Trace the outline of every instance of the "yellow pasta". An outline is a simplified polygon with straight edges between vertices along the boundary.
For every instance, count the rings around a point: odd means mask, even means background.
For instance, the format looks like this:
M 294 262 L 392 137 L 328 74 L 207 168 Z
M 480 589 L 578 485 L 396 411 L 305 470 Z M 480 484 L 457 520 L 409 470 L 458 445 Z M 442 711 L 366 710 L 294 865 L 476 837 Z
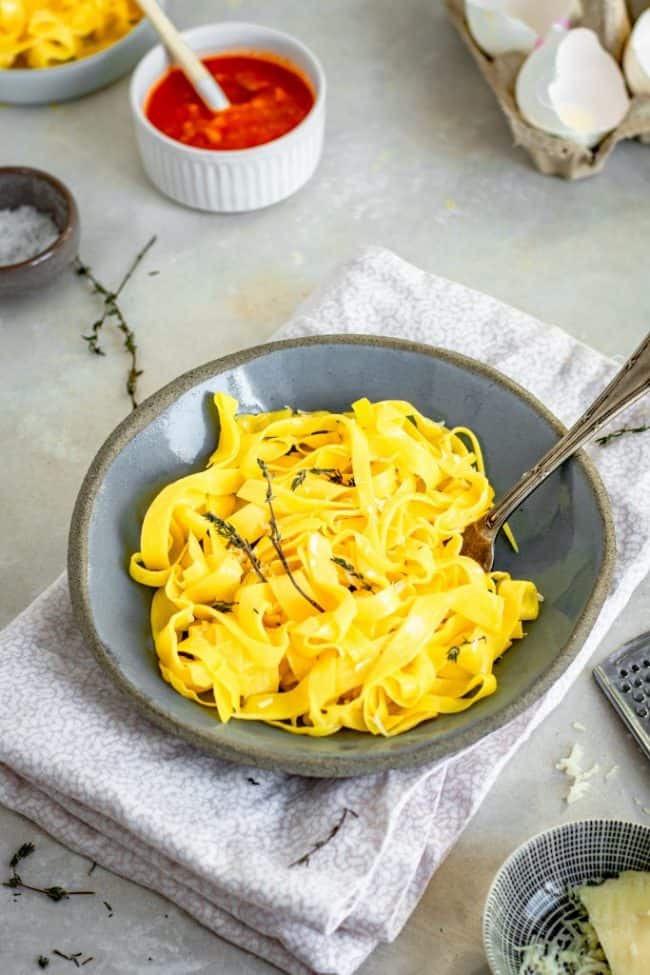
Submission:
M 114 43 L 126 35 L 141 18 L 141 12 L 135 0 L 0 0 L 0 68 L 47 68 L 90 55 Z
M 237 401 L 224 394 L 216 394 L 220 439 L 206 469 L 164 487 L 143 518 L 140 549 L 129 562 L 132 578 L 155 589 L 150 621 L 162 675 L 179 694 L 215 709 L 222 723 L 232 718 L 264 721 L 296 734 L 326 736 L 344 728 L 392 737 L 440 714 L 460 712 L 497 690 L 494 663 L 523 632 L 523 622 L 537 617 L 539 598 L 535 585 L 500 572 L 488 573 L 461 552 L 463 528 L 489 511 L 493 497 L 476 436 L 465 428 L 450 429 L 421 415 L 408 402 L 358 400 L 347 413 L 281 411 L 257 415 L 237 415 Z

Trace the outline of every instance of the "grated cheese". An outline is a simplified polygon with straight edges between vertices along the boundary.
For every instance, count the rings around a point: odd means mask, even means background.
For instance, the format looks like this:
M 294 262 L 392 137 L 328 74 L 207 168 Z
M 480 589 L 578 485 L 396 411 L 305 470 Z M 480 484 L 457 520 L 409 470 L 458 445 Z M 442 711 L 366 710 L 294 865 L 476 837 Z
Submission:
M 586 920 L 566 924 L 563 933 L 553 941 L 540 941 L 529 945 L 522 949 L 522 962 L 518 975 L 612 975 L 594 927 Z
M 573 781 L 565 798 L 568 806 L 583 798 L 591 786 L 589 781 L 600 769 L 599 765 L 595 763 L 589 771 L 582 768 L 582 760 L 585 752 L 580 745 L 575 742 L 569 755 L 556 763 L 556 769 L 565 773 Z
M 573 729 L 579 732 L 584 732 L 586 731 L 586 727 L 581 723 L 575 720 L 572 724 Z

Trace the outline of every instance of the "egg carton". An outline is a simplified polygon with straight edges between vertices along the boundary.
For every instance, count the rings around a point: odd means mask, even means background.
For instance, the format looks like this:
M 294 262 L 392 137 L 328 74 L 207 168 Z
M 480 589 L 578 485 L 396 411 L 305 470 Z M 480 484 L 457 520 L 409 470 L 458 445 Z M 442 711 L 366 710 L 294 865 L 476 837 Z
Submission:
M 465 17 L 465 0 L 444 0 L 450 19 L 474 58 L 481 72 L 493 91 L 509 123 L 516 144 L 527 150 L 538 170 L 543 173 L 573 180 L 593 176 L 602 170 L 608 157 L 618 142 L 628 139 L 637 139 L 650 145 L 650 96 L 638 95 L 632 97 L 630 108 L 623 122 L 592 150 L 560 137 L 546 133 L 530 125 L 519 111 L 514 94 L 515 80 L 527 55 L 515 52 L 489 57 L 479 48 L 469 31 Z M 582 15 L 577 23 L 595 31 L 604 47 L 620 62 L 624 46 L 630 31 L 630 18 L 637 16 L 650 4 L 636 2 L 628 7 L 623 0 L 582 0 Z

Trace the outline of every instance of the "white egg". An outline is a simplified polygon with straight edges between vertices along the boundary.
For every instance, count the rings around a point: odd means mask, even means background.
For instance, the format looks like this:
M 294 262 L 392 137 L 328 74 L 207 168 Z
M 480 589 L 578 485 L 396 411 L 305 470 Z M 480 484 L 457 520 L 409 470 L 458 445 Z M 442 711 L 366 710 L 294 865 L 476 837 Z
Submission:
M 533 50 L 539 39 L 545 36 L 555 23 L 569 23 L 571 16 L 578 12 L 577 0 L 465 0 L 465 13 L 469 29 L 475 41 L 484 52 L 493 57 L 507 52 L 516 51 L 527 53 Z
M 647 9 L 636 22 L 627 44 L 624 56 L 624 71 L 629 87 L 634 94 L 650 94 L 650 9 Z
M 517 77 L 515 93 L 518 106 L 524 118 L 533 126 L 589 148 L 596 146 L 606 134 L 618 126 L 626 115 L 630 102 L 619 65 L 609 53 L 603 49 L 595 32 L 585 28 L 567 29 L 555 26 L 544 41 L 525 61 Z

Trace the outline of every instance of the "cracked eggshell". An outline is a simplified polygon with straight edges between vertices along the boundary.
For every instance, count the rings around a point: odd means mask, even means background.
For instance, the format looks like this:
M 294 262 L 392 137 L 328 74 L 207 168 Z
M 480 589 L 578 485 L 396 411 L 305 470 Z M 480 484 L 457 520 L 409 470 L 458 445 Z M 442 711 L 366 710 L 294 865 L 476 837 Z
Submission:
M 644 11 L 635 24 L 627 44 L 623 62 L 625 75 L 631 91 L 635 94 L 650 94 L 650 9 Z
M 564 22 L 568 24 L 572 15 L 577 13 L 576 0 L 465 0 L 465 15 L 470 32 L 481 49 L 491 57 L 514 51 L 529 53 L 534 49 L 540 38 L 545 36 L 555 23 Z
M 566 29 L 555 26 L 542 45 L 535 50 L 524 63 L 517 78 L 515 94 L 518 106 L 524 118 L 533 126 L 591 149 L 621 123 L 629 108 L 630 103 L 622 73 L 617 62 L 601 45 L 595 32 L 585 28 Z

